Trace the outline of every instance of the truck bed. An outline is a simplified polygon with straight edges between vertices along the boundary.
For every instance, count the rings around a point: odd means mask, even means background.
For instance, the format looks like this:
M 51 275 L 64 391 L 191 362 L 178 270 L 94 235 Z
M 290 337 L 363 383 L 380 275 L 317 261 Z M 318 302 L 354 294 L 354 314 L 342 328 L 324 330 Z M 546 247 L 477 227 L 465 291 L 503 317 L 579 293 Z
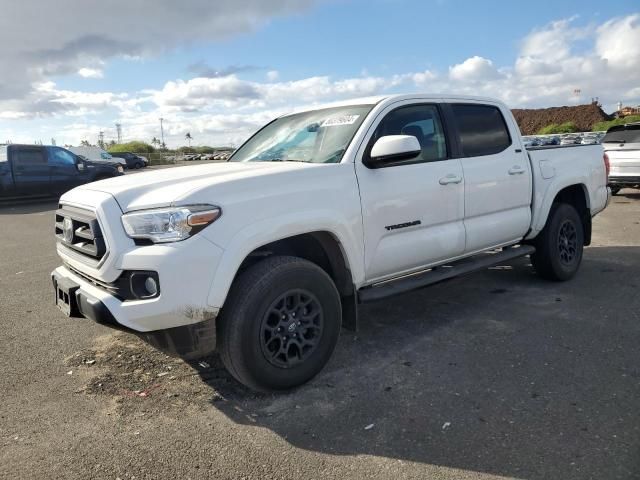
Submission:
M 533 175 L 533 189 L 532 210 L 533 214 L 531 230 L 527 238 L 532 238 L 544 227 L 555 193 L 567 186 L 581 184 L 585 190 L 586 199 L 593 215 L 605 208 L 608 197 L 606 183 L 606 176 L 603 157 L 604 152 L 601 144 L 592 145 L 544 146 L 528 148 L 527 152 L 531 163 Z

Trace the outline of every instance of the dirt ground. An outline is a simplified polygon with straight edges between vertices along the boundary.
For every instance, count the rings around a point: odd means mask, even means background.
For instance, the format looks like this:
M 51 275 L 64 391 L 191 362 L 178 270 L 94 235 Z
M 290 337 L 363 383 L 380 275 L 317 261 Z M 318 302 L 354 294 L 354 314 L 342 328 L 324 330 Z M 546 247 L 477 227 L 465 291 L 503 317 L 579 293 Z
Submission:
M 362 308 L 361 329 L 357 334 L 344 331 L 331 364 L 311 383 L 284 395 L 253 394 L 227 375 L 216 356 L 189 363 L 162 354 L 130 334 L 114 331 L 86 320 L 65 318 L 53 305 L 49 272 L 58 265 L 52 233 L 54 203 L 0 207 L 0 478 L 193 479 L 367 478 L 474 479 L 504 478 L 559 479 L 640 479 L 640 192 L 627 190 L 594 222 L 594 243 L 586 249 L 580 274 L 568 283 L 548 283 L 536 277 L 525 259 Z

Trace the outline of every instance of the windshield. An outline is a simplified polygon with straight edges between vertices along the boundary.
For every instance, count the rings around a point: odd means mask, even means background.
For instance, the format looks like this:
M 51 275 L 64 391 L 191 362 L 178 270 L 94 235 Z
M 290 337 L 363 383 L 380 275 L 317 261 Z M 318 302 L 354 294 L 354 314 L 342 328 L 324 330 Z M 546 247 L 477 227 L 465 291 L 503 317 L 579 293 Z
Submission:
M 627 125 L 625 126 L 621 126 L 611 127 L 604 137 L 603 143 L 640 143 L 640 125 Z
M 294 161 L 314 163 L 339 163 L 344 153 L 356 132 L 371 109 L 374 105 L 358 105 L 341 107 L 310 111 L 278 118 L 258 132 L 236 151 L 229 161 L 239 162 L 260 161 Z

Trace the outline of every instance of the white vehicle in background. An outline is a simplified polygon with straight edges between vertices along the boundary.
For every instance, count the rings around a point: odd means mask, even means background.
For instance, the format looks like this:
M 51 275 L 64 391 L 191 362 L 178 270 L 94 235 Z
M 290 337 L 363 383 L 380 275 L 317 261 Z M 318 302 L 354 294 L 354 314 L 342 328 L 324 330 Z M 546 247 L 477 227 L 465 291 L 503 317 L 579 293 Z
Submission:
M 68 147 L 67 149 L 73 153 L 94 162 L 98 162 L 117 163 L 121 164 L 123 168 L 127 168 L 126 160 L 114 157 L 103 149 L 96 146 L 80 146 L 76 147 Z
M 561 138 L 560 143 L 561 146 L 565 146 L 572 145 L 580 144 L 580 138 L 578 135 L 568 134 L 570 135 L 565 135 Z
M 63 194 L 55 219 L 56 250 L 64 263 L 52 272 L 56 303 L 64 313 L 135 332 L 160 348 L 190 358 L 206 355 L 218 347 L 224 365 L 237 380 L 257 390 L 281 390 L 297 386 L 313 378 L 330 359 L 342 326 L 356 329 L 359 303 L 375 301 L 528 255 L 539 276 L 563 282 L 578 273 L 584 246 L 591 242 L 592 217 L 605 208 L 611 195 L 607 187 L 607 166 L 601 146 L 588 145 L 571 148 L 535 147 L 525 150 L 516 121 L 508 107 L 497 100 L 470 96 L 411 94 L 357 99 L 283 116 L 265 125 L 225 162 L 159 170 L 87 184 Z
M 624 125 L 611 127 L 605 135 L 602 141 L 603 146 L 610 163 L 610 173 L 609 184 L 613 194 L 618 193 L 621 188 L 640 188 L 640 123 L 631 123 Z
M 581 144 L 587 145 L 587 144 L 591 145 L 600 143 L 599 142 L 599 138 L 597 134 L 595 133 L 586 133 L 582 135 Z

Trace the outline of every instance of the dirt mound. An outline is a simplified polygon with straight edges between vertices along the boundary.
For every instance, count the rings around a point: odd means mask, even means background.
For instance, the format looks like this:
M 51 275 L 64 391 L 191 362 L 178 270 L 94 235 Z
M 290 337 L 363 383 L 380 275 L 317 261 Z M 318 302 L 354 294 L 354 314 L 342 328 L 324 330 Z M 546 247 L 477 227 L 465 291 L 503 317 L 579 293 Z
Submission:
M 169 409 L 204 408 L 212 402 L 225 401 L 230 397 L 250 395 L 226 373 L 218 357 L 214 356 L 190 363 L 167 355 L 151 347 L 134 336 L 120 333 L 102 338 L 97 342 L 95 348 L 83 350 L 65 359 L 65 366 L 72 368 L 71 373 L 85 379 L 85 385 L 75 393 L 90 395 L 106 395 L 116 400 L 116 412 L 125 415 L 139 411 L 154 412 L 165 412 Z M 221 392 L 216 387 L 223 387 Z
M 597 104 L 592 103 L 585 105 L 554 107 L 542 109 L 513 109 L 512 111 L 523 135 L 534 135 L 544 127 L 551 124 L 561 124 L 567 122 L 573 122 L 580 131 L 590 131 L 594 123 L 610 120 L 611 116 L 607 115 Z

